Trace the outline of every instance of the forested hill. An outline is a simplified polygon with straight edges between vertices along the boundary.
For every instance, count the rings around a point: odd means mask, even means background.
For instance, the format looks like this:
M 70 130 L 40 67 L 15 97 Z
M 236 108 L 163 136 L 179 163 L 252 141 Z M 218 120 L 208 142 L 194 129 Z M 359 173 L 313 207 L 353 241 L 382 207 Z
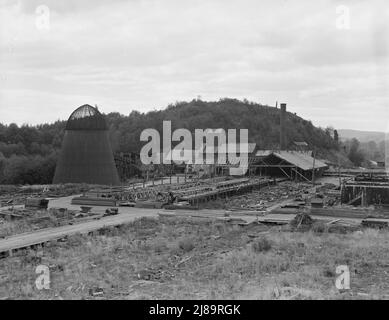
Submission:
M 107 115 L 110 131 L 110 136 L 114 152 L 139 152 L 141 147 L 145 143 L 140 141 L 140 133 L 147 128 L 154 128 L 162 132 L 162 120 L 171 120 L 173 130 L 177 128 L 186 128 L 194 132 L 194 129 L 216 128 L 233 129 L 248 129 L 250 142 L 256 142 L 260 148 L 277 148 L 279 140 L 279 109 L 250 102 L 231 99 L 223 99 L 216 102 L 207 102 L 199 100 L 194 100 L 190 102 L 180 102 L 169 106 L 164 110 L 141 113 L 133 110 L 128 116 L 117 113 L 111 113 Z M 66 121 L 58 121 L 52 124 L 44 124 L 36 126 L 18 126 L 14 124 L 6 125 L 0 124 L 0 184 L 51 183 Z M 322 150 L 337 149 L 337 143 L 332 137 L 332 129 L 322 129 L 314 127 L 311 122 L 303 119 L 288 111 L 286 119 L 286 132 L 289 142 L 296 141 L 305 141 L 310 145 Z
M 154 128 L 162 132 L 162 120 L 172 120 L 172 130 L 179 128 L 187 128 L 194 134 L 194 129 L 218 128 L 229 129 L 248 129 L 250 142 L 256 142 L 260 148 L 277 148 L 279 144 L 279 109 L 254 103 L 232 99 L 223 99 L 216 102 L 207 102 L 199 100 L 194 100 L 190 102 L 179 102 L 162 110 L 143 113 L 132 111 L 129 116 L 124 116 L 117 113 L 108 114 L 111 132 L 111 139 L 114 150 L 131 151 L 138 152 L 144 143 L 139 141 L 140 133 L 146 128 Z M 333 133 L 331 129 L 322 129 L 314 127 L 311 122 L 303 119 L 292 113 L 287 112 L 286 125 L 286 132 L 289 143 L 296 141 L 305 141 L 310 145 L 322 149 L 330 149 L 337 148 L 337 144 L 332 137 Z

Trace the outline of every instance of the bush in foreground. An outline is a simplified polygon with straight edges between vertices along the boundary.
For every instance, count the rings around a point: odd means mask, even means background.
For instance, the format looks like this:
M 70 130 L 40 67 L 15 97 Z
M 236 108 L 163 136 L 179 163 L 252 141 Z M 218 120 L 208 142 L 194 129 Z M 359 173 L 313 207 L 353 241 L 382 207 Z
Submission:
M 265 237 L 262 237 L 254 242 L 252 245 L 252 250 L 256 253 L 265 252 L 269 251 L 272 247 L 272 245 L 270 241 Z

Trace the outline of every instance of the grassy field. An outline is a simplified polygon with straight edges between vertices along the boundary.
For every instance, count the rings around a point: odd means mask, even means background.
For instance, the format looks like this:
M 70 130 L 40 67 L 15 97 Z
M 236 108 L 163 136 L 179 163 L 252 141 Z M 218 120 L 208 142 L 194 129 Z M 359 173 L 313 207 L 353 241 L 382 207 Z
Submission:
M 78 213 L 78 212 L 71 210 L 67 210 L 66 213 L 61 213 L 56 209 L 52 208 L 48 210 L 24 209 L 15 212 L 25 217 L 21 219 L 10 220 L 0 219 L 0 239 L 4 238 L 21 233 L 30 232 L 46 228 L 57 227 L 63 225 L 67 225 L 70 223 L 75 223 L 80 219 L 75 219 L 74 215 Z
M 254 225 L 246 227 L 233 226 L 225 223 L 181 218 L 168 218 L 152 219 L 148 218 L 115 228 L 107 228 L 88 236 L 75 235 L 62 242 L 49 243 L 44 248 L 22 252 L 18 255 L 0 260 L 0 298 L 23 299 L 376 299 L 389 298 L 389 232 L 384 230 L 363 229 L 359 231 L 345 232 L 318 227 L 303 232 L 294 230 L 289 227 L 269 227 L 262 225 Z M 348 265 L 351 275 L 351 289 L 340 293 L 335 287 L 336 269 L 337 265 Z M 35 267 L 41 264 L 49 266 L 51 278 L 51 288 L 47 290 L 38 290 L 35 285 Z

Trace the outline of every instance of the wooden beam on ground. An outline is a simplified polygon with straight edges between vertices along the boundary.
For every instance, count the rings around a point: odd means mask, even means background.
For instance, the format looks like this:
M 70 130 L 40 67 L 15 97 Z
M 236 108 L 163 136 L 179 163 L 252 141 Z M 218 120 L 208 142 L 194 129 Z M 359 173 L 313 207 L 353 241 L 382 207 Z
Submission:
M 348 202 L 347 205 L 351 205 L 353 204 L 358 200 L 362 198 L 362 194 L 361 192 L 358 196 Z

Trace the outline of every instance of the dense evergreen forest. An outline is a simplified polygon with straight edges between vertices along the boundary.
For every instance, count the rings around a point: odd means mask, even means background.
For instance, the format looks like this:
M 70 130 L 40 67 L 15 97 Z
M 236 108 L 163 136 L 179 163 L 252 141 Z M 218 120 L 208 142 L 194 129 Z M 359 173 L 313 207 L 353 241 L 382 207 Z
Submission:
M 279 140 L 279 109 L 258 104 L 246 100 L 242 101 L 234 99 L 223 99 L 213 102 L 207 102 L 199 100 L 193 100 L 189 102 L 178 102 L 169 106 L 163 110 L 141 113 L 133 110 L 128 116 L 117 113 L 110 113 L 106 115 L 110 130 L 110 138 L 114 152 L 139 152 L 144 142 L 140 142 L 140 133 L 147 128 L 154 128 L 162 132 L 162 120 L 171 120 L 173 130 L 177 128 L 186 128 L 194 132 L 195 128 L 203 129 L 210 128 L 238 129 L 243 128 L 248 129 L 250 142 L 256 142 L 260 148 L 277 148 Z M 8 125 L 0 124 L 0 184 L 46 184 L 51 182 L 60 148 L 66 121 L 58 121 L 51 124 L 44 124 L 35 126 L 10 124 Z M 322 150 L 335 150 L 340 149 L 336 130 L 317 128 L 310 122 L 288 111 L 286 121 L 286 132 L 289 143 L 296 141 L 306 141 L 310 146 Z

